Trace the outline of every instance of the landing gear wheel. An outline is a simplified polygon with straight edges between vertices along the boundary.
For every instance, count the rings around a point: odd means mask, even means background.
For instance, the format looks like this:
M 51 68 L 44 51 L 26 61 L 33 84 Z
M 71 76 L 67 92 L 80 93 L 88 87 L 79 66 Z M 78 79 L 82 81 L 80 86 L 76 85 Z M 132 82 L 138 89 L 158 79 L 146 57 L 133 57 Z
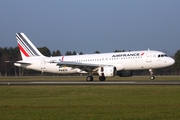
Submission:
M 99 79 L 101 81 L 105 81 L 106 79 L 106 77 L 102 76 L 100 76 Z
M 151 69 L 149 69 L 150 75 L 150 79 L 152 80 L 156 79 L 155 78 L 153 74 L 153 70 Z
M 156 78 L 154 76 L 150 76 L 150 79 L 153 80 Z
M 93 77 L 91 76 L 87 76 L 86 79 L 88 81 L 93 81 Z

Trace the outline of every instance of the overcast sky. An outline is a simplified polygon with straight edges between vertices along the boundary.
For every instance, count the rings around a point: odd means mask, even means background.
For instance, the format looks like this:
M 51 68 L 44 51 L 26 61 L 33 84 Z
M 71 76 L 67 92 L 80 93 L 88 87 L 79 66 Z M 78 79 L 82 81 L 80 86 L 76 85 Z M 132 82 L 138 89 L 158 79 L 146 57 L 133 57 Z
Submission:
M 63 55 L 67 51 L 73 51 L 87 53 L 93 53 L 97 50 L 101 52 L 112 52 L 115 50 L 144 50 L 149 48 L 154 50 L 167 51 L 168 54 L 173 54 L 180 49 L 180 0 L 0 0 L 0 47 L 16 47 L 17 45 L 15 34 L 17 32 L 24 32 L 31 41 L 38 47 L 47 46 L 51 51 L 60 50 Z

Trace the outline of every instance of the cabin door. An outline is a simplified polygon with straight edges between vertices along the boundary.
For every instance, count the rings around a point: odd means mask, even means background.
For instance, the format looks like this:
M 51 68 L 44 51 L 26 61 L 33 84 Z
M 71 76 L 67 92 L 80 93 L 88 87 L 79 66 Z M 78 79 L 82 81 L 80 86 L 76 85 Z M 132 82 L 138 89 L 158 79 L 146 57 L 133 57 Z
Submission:
M 146 61 L 147 63 L 151 63 L 152 61 L 152 56 L 151 52 L 148 52 L 146 56 Z
M 45 62 L 43 61 L 41 61 L 41 69 L 46 69 Z

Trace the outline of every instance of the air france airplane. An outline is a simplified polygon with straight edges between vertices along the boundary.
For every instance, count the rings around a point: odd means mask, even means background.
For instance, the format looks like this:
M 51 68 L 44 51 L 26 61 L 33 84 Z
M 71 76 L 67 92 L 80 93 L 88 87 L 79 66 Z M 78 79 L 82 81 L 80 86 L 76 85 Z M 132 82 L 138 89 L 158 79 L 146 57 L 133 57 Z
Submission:
M 96 73 L 99 75 L 99 80 L 101 81 L 105 81 L 107 76 L 108 77 L 113 77 L 116 75 L 123 77 L 132 76 L 132 71 L 136 70 L 140 70 L 149 69 L 150 74 L 150 78 L 151 80 L 155 79 L 154 75 L 153 74 L 153 69 L 162 68 L 167 67 L 173 65 L 175 61 L 164 53 L 159 51 L 147 50 L 138 51 L 124 52 L 109 53 L 95 54 L 79 55 L 67 56 L 47 57 L 41 54 L 40 52 L 34 45 L 27 37 L 24 33 L 16 33 L 16 36 L 18 44 L 22 58 L 23 59 L 13 64 L 16 66 L 39 71 L 44 72 L 57 73 L 62 74 L 83 73 L 88 73 L 88 76 L 86 78 L 87 81 L 93 81 L 93 74 Z

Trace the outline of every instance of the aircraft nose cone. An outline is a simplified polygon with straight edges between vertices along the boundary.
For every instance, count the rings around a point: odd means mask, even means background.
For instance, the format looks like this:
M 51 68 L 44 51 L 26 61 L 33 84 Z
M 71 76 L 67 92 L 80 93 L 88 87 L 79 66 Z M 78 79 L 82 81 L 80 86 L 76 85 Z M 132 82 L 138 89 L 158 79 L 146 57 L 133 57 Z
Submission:
M 176 61 L 172 58 L 171 57 L 168 61 L 169 65 L 173 65 L 175 62 Z

